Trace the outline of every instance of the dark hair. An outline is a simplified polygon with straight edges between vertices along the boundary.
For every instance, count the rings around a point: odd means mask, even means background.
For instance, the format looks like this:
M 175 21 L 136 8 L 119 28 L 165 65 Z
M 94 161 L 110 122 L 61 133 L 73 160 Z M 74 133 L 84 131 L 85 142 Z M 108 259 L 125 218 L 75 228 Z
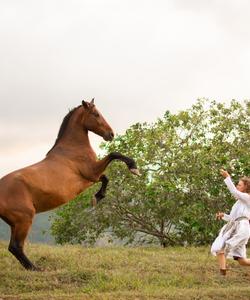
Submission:
M 46 155 L 48 155 L 51 150 L 56 146 L 59 140 L 60 140 L 64 133 L 68 125 L 70 119 L 72 115 L 76 110 L 77 109 L 80 107 L 82 107 L 80 106 L 82 105 L 78 106 L 70 110 L 69 111 L 68 113 L 64 118 L 60 127 L 58 135 L 56 140 L 53 146 L 48 152 Z

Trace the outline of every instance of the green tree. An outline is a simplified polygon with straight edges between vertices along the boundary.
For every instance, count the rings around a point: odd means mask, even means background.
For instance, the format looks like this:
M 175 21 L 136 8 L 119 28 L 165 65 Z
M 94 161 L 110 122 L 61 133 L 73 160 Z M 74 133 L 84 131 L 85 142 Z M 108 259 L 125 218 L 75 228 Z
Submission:
M 233 100 L 229 106 L 204 99 L 200 99 L 188 110 L 173 114 L 167 111 L 163 117 L 152 124 L 138 123 L 130 127 L 125 134 L 117 137 L 113 142 L 103 144 L 102 148 L 107 152 L 118 151 L 135 159 L 142 174 L 140 178 L 133 177 L 121 163 L 113 163 L 106 172 L 110 180 L 106 198 L 95 208 L 89 208 L 90 200 L 94 192 L 90 190 L 69 204 L 60 209 L 52 227 L 52 232 L 58 242 L 83 242 L 92 243 L 106 232 L 111 231 L 113 237 L 122 239 L 129 243 L 159 243 L 164 246 L 189 243 L 197 245 L 211 243 L 222 223 L 215 221 L 215 211 L 229 211 L 234 201 L 228 192 L 219 173 L 219 169 L 223 167 L 229 171 L 235 180 L 241 175 L 250 173 L 249 161 L 250 135 L 249 131 L 250 117 L 250 103 L 246 101 L 243 105 Z

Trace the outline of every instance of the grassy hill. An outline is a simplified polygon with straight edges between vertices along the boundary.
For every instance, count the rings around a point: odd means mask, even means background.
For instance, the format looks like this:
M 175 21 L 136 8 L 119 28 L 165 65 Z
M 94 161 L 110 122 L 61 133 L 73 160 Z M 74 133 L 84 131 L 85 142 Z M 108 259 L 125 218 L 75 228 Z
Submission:
M 166 299 L 177 300 L 200 299 L 204 300 L 209 299 L 230 299 L 245 300 L 250 299 L 250 269 L 239 267 L 236 262 L 230 260 L 230 270 L 226 278 L 219 276 L 215 259 L 209 255 L 209 248 L 169 248 L 165 249 L 155 248 L 84 248 L 80 246 L 50 246 L 34 244 L 27 245 L 26 251 L 33 262 L 44 270 L 40 272 L 31 272 L 23 270 L 19 264 L 8 252 L 6 242 L 0 242 L 0 298 L 10 300 L 39 299 L 75 299 L 105 299 L 109 300 L 118 299 L 134 300 L 139 299 Z

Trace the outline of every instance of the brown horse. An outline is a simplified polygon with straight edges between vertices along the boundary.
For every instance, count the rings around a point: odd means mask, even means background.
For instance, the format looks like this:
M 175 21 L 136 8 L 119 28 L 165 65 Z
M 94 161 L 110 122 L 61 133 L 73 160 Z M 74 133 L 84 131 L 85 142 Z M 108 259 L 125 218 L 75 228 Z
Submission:
M 0 216 L 11 228 L 11 237 L 8 249 L 19 261 L 26 269 L 33 270 L 38 270 L 26 256 L 23 251 L 25 238 L 26 238 L 32 223 L 33 218 L 36 213 L 47 211 L 66 203 L 80 193 L 96 182 L 101 181 L 102 183 L 101 189 L 95 195 L 96 202 L 100 201 L 105 195 L 105 191 L 108 183 L 108 179 L 103 173 L 110 162 L 115 159 L 125 162 L 131 172 L 139 176 L 138 171 L 134 160 L 115 152 L 111 153 L 101 160 L 97 160 L 96 155 L 89 142 L 88 131 L 91 131 L 104 138 L 105 141 L 111 141 L 114 137 L 113 131 L 100 113 L 95 107 L 93 99 L 90 103 L 83 101 L 81 105 L 70 111 L 65 117 L 61 125 L 55 144 L 43 160 L 35 164 L 13 172 L 7 175 L 0 180 Z

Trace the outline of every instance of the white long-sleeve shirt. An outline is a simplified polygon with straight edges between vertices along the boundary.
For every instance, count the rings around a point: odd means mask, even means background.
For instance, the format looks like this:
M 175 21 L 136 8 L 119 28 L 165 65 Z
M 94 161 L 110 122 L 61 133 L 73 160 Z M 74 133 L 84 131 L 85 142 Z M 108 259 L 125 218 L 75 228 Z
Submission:
M 231 177 L 227 177 L 224 181 L 228 188 L 231 193 L 237 200 L 233 206 L 229 215 L 228 214 L 224 214 L 223 220 L 227 221 L 234 220 L 240 217 L 246 217 L 250 220 L 250 195 L 247 193 L 243 193 L 237 190 L 234 184 L 231 179 Z

